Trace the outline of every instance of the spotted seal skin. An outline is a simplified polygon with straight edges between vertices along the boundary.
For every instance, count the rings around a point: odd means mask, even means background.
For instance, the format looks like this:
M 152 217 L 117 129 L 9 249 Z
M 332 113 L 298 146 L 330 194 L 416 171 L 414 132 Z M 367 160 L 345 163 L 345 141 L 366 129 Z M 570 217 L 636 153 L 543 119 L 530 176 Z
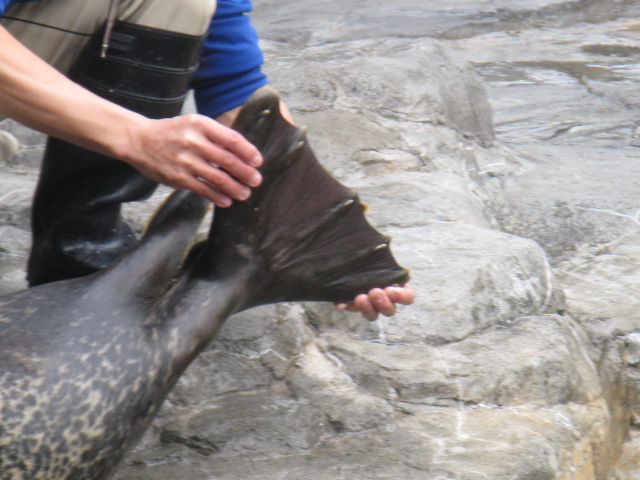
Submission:
M 248 200 L 216 212 L 207 240 L 194 246 L 192 240 L 207 207 L 205 200 L 190 192 L 175 192 L 156 213 L 139 245 L 106 270 L 92 276 L 45 285 L 0 298 L 0 479 L 5 480 L 102 480 L 110 478 L 123 458 L 144 433 L 179 376 L 211 340 L 229 315 L 257 305 L 282 301 L 345 301 L 371 288 L 406 282 L 409 273 L 397 265 L 389 250 L 389 240 L 368 225 L 356 195 L 325 172 L 314 157 L 302 131 L 288 124 L 280 115 L 278 96 L 265 88 L 248 101 L 234 126 L 261 150 L 264 157 L 263 183 Z

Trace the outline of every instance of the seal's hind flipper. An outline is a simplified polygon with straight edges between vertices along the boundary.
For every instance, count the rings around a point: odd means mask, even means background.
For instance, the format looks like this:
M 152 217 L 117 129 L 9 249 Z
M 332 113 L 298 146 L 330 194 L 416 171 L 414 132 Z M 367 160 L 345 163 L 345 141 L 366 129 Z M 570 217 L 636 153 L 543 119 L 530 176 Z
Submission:
M 267 87 L 257 92 L 245 105 L 233 127 L 241 133 L 260 150 L 264 158 L 262 185 L 254 190 L 251 198 L 244 202 L 237 202 L 229 209 L 217 209 L 206 249 L 206 262 L 222 262 L 242 255 L 249 263 L 260 264 L 254 276 L 252 305 L 285 301 L 348 301 L 374 287 L 382 287 L 407 281 L 408 272 L 396 263 L 389 249 L 389 238 L 380 234 L 369 225 L 363 215 L 364 209 L 356 193 L 339 183 L 318 162 L 308 144 L 304 131 L 288 123 L 280 113 L 278 95 Z
M 100 283 L 107 283 L 111 288 L 121 289 L 123 293 L 138 298 L 143 297 L 154 298 L 160 295 L 169 287 L 170 283 L 180 270 L 193 243 L 199 226 L 210 205 L 205 198 L 186 190 L 174 192 L 160 205 L 147 225 L 144 234 L 136 247 L 117 261 L 100 275 L 106 279 Z

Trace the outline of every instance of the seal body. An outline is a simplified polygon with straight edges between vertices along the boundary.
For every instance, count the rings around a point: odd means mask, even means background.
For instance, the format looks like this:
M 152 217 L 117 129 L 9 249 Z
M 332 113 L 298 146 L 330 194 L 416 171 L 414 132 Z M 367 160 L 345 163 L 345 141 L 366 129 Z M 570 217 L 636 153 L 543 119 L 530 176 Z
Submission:
M 130 328 L 137 309 L 100 296 L 100 291 L 87 288 L 77 282 L 67 282 L 46 289 L 61 303 L 50 305 L 51 297 L 36 301 L 30 296 L 18 296 L 4 306 L 22 312 L 34 311 L 27 319 L 17 319 L 9 330 L 0 328 L 0 347 L 4 355 L 0 363 L 1 415 L 0 438 L 0 477 L 13 480 L 105 478 L 115 467 L 120 459 L 145 430 L 172 383 L 170 372 L 175 366 L 166 349 L 158 348 L 158 332 L 151 328 Z M 96 322 L 96 310 L 102 310 L 104 322 Z M 25 335 L 27 328 L 36 331 L 38 335 Z
M 388 248 L 389 240 L 367 225 L 358 197 L 323 170 L 308 146 L 303 132 L 287 123 L 278 112 L 279 97 L 267 89 L 249 99 L 234 126 L 260 149 L 265 159 L 262 184 L 248 200 L 216 212 L 207 240 L 193 246 L 194 235 L 207 207 L 205 200 L 190 192 L 174 193 L 155 215 L 139 245 L 104 271 L 87 277 L 44 285 L 0 298 L 0 477 L 4 480 L 102 480 L 110 478 L 125 455 L 141 437 L 182 372 L 214 336 L 227 317 L 241 310 L 269 302 L 310 300 L 345 301 L 373 287 L 405 282 L 409 274 L 396 264 Z
M 124 455 L 142 435 L 173 385 L 188 363 L 180 339 L 180 325 L 169 322 L 153 324 L 160 284 L 170 282 L 172 272 L 146 265 L 152 259 L 162 259 L 165 266 L 180 261 L 176 256 L 159 255 L 159 249 L 186 245 L 185 229 L 175 233 L 171 239 L 150 237 L 138 249 L 139 257 L 117 265 L 103 274 L 41 286 L 0 298 L 0 478 L 10 480 L 107 479 Z M 204 210 L 204 202 L 192 197 L 193 224 Z

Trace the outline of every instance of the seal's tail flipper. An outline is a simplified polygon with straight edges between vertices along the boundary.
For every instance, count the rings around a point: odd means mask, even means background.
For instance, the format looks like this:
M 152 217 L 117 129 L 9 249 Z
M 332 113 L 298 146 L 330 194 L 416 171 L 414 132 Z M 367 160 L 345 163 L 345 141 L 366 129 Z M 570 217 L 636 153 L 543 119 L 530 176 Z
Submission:
M 250 200 L 235 203 L 229 209 L 217 209 L 203 259 L 211 268 L 222 269 L 226 259 L 243 256 L 256 267 L 249 306 L 282 301 L 350 301 L 358 294 L 373 288 L 406 282 L 409 273 L 396 263 L 389 249 L 389 239 L 372 228 L 364 217 L 364 208 L 355 193 L 338 182 L 318 162 L 307 142 L 304 131 L 288 123 L 280 113 L 278 95 L 272 90 L 264 87 L 248 100 L 233 127 L 260 149 L 264 158 L 262 186 L 255 189 Z

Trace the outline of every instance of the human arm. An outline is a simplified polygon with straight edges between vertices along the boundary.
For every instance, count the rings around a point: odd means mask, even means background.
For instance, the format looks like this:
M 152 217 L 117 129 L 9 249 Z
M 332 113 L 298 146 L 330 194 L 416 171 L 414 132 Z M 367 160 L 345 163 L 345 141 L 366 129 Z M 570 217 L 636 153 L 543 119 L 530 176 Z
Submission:
M 250 187 L 257 186 L 262 178 L 255 168 L 262 162 L 259 152 L 238 133 L 211 119 L 200 115 L 189 115 L 167 119 L 152 120 L 100 98 L 71 81 L 27 49 L 6 30 L 0 27 L 0 112 L 30 127 L 78 145 L 125 161 L 153 180 L 177 188 L 187 188 L 208 198 L 219 206 L 229 206 L 232 199 L 243 200 L 250 195 Z

